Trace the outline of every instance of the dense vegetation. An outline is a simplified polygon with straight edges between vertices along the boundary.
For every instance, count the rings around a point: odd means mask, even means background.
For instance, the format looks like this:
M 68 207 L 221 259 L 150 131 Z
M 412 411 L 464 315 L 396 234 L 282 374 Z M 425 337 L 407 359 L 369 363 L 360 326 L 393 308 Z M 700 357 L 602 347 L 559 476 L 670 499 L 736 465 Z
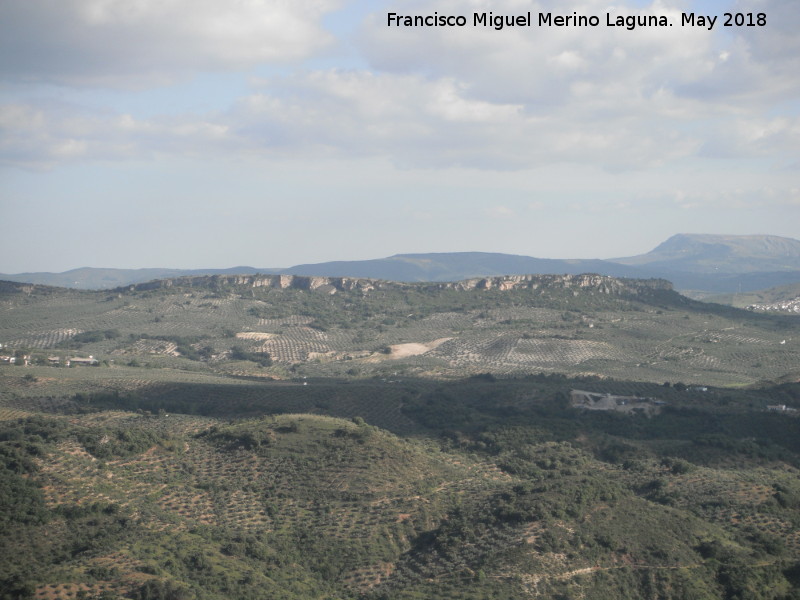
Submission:
M 364 389 L 331 381 L 291 387 L 277 408 L 271 395 L 279 384 L 260 386 L 261 398 L 251 391 L 249 404 L 232 404 L 224 393 L 198 406 L 209 416 L 180 415 L 181 393 L 154 395 L 80 395 L 60 404 L 20 398 L 17 404 L 52 412 L 7 422 L 0 431 L 2 465 L 0 543 L 4 597 L 169 598 L 505 598 L 509 597 L 670 598 L 800 598 L 800 419 L 762 410 L 767 403 L 800 398 L 798 384 L 757 390 L 691 390 L 675 386 L 542 376 L 514 380 L 481 376 L 454 382 L 407 381 L 403 385 L 375 382 Z M 661 414 L 650 417 L 571 408 L 567 393 L 573 388 L 656 395 L 666 403 Z M 358 416 L 345 419 L 328 416 L 400 402 L 400 413 L 384 406 L 383 425 L 406 433 L 400 438 Z M 317 414 L 296 414 L 311 393 Z M 337 405 L 334 397 L 353 390 L 350 404 Z
M 768 410 L 768 406 L 800 407 L 796 321 L 694 302 L 658 286 L 633 288 L 610 283 L 605 291 L 546 284 L 535 289 L 469 290 L 413 285 L 339 291 L 184 285 L 100 294 L 33 289 L 1 297 L 0 336 L 21 359 L 33 354 L 32 367 L 0 366 L 0 599 L 304 599 L 525 598 L 800 599 L 800 420 L 792 410 Z M 640 414 L 575 408 L 570 393 L 575 389 L 641 399 L 654 410 Z M 98 356 L 103 366 L 59 368 L 52 354 Z
M 125 365 L 190 370 L 216 374 L 285 378 L 291 376 L 359 378 L 374 375 L 461 377 L 488 371 L 504 375 L 548 373 L 593 374 L 640 381 L 740 385 L 790 379 L 798 374 L 800 321 L 790 316 L 766 315 L 690 300 L 667 288 L 666 282 L 623 281 L 593 276 L 584 281 L 556 276 L 543 276 L 512 289 L 464 289 L 458 285 L 363 282 L 360 287 L 337 289 L 329 283 L 317 289 L 260 287 L 210 278 L 176 280 L 169 285 L 101 292 L 81 292 L 32 286 L 28 293 L 0 293 L 0 302 L 10 310 L 0 313 L 0 341 L 46 365 L 52 356 L 94 356 L 105 366 Z

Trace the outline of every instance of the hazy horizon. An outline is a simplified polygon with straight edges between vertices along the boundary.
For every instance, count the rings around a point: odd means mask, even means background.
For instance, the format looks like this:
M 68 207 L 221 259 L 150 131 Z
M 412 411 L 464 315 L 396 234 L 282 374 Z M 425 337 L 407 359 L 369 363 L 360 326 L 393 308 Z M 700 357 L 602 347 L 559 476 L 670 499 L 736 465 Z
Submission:
M 82 265 L 59 271 L 46 270 L 34 271 L 22 271 L 16 272 L 0 271 L 0 274 L 14 275 L 37 272 L 44 273 L 63 273 L 87 268 L 102 269 L 137 270 L 159 269 L 176 270 L 228 270 L 238 268 L 262 269 L 266 272 L 268 271 L 285 269 L 306 264 L 318 264 L 332 262 L 353 262 L 384 259 L 398 256 L 474 253 L 491 254 L 502 254 L 510 256 L 520 256 L 539 259 L 582 260 L 600 260 L 612 262 L 616 260 L 628 258 L 642 254 L 646 254 L 666 240 L 662 240 L 646 251 L 634 255 L 610 257 L 590 256 L 575 257 L 543 256 L 535 256 L 496 252 L 485 250 L 460 250 L 437 252 L 398 252 L 385 256 L 374 256 L 352 259 L 341 259 L 333 257 L 312 261 L 300 262 L 284 265 L 269 265 L 250 263 L 243 263 L 228 265 L 209 265 L 189 266 L 161 265 L 151 265 L 131 267 L 123 267 L 112 265 Z M 750 234 L 745 237 L 753 236 L 758 237 L 771 235 L 769 234 Z M 705 235 L 696 233 L 688 235 Z M 793 238 L 785 238 L 799 242 Z M 775 237 L 786 237 L 784 236 L 771 236 Z
M 163 265 L 122 266 L 98 264 L 94 265 L 81 265 L 61 270 L 63 271 L 41 270 L 37 272 L 63 272 L 86 268 L 111 269 L 179 269 L 184 270 L 207 269 L 227 269 L 241 267 L 271 269 L 284 269 L 303 264 L 314 264 L 328 262 L 344 262 L 381 259 L 402 255 L 472 253 L 504 254 L 546 259 L 583 260 L 589 260 L 596 259 L 609 261 L 623 256 L 611 257 L 589 256 L 549 256 L 539 255 L 535 256 L 523 254 L 498 252 L 491 250 L 472 250 L 448 250 L 428 252 L 424 251 L 406 251 L 396 252 L 383 256 L 365 256 L 357 258 L 339 258 L 334 256 L 282 265 L 272 265 L 241 262 L 235 264 L 217 265 L 178 266 L 169 264 Z M 647 253 L 666 239 L 655 243 L 648 249 L 630 256 Z M 10 271 L 0 271 L 7 274 L 17 274 Z

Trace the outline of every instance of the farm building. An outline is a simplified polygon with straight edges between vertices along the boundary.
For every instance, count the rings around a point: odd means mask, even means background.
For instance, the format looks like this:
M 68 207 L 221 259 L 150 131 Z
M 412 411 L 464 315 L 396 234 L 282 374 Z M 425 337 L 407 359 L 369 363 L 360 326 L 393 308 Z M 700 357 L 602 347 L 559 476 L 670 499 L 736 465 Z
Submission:
M 651 398 L 634 396 L 623 396 L 579 390 L 572 390 L 570 394 L 571 407 L 588 410 L 615 411 L 629 413 L 637 412 L 647 414 L 655 414 L 664 403 Z
M 99 366 L 99 361 L 92 356 L 87 357 L 89 358 L 73 357 L 66 360 L 66 366 Z
M 767 410 L 771 412 L 779 412 L 783 413 L 794 414 L 798 413 L 798 409 L 790 407 L 784 404 L 779 405 L 768 405 Z

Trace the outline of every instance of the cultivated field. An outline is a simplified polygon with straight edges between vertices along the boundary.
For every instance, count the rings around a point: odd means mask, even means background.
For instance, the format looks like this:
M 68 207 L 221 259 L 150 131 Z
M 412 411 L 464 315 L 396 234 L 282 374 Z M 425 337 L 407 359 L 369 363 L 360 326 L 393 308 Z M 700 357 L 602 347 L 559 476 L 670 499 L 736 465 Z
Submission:
M 665 598 L 795 598 L 800 596 L 800 368 L 798 320 L 690 301 L 659 282 L 627 282 L 597 277 L 529 276 L 431 286 L 357 280 L 275 279 L 284 289 L 244 278 L 188 280 L 99 293 L 13 286 L 0 297 L 0 342 L 20 366 L 0 365 L 0 589 L 6 597 L 60 599 L 350 599 Z M 580 410 L 569 403 L 572 390 L 644 399 L 658 411 Z M 97 367 L 74 360 L 92 356 Z
M 675 381 L 721 385 L 744 385 L 764 381 L 778 381 L 800 375 L 800 320 L 759 314 L 691 301 L 669 290 L 629 287 L 617 292 L 587 286 L 572 290 L 557 286 L 551 278 L 532 289 L 432 289 L 411 285 L 330 292 L 296 289 L 259 289 L 237 284 L 209 289 L 176 286 L 145 291 L 89 292 L 49 290 L 40 294 L 4 293 L 0 308 L 0 339 L 7 348 L 30 353 L 43 364 L 49 356 L 94 356 L 104 365 L 146 366 L 215 374 L 280 378 L 311 377 L 417 376 L 456 377 L 485 372 L 507 375 L 554 373 L 607 376 L 652 382 Z

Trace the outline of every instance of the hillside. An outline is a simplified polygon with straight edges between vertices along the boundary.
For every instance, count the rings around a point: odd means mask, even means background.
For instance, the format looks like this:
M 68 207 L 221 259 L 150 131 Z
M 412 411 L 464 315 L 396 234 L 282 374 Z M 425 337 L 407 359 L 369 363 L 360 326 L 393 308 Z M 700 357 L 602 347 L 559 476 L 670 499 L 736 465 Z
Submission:
M 646 254 L 625 258 L 612 259 L 613 262 L 667 272 L 672 271 L 679 272 L 713 274 L 717 273 L 796 272 L 800 271 L 800 241 L 794 239 L 765 235 L 738 236 L 701 234 L 678 234 L 670 238 Z
M 559 274 L 601 273 L 605 275 L 625 277 L 648 277 L 646 273 L 635 268 L 600 260 L 576 260 L 544 259 L 498 253 L 458 252 L 452 253 L 404 254 L 380 259 L 303 264 L 281 269 L 269 268 L 237 267 L 226 269 L 118 269 L 82 268 L 60 273 L 36 273 L 0 274 L 0 279 L 12 281 L 80 289 L 108 289 L 155 280 L 192 276 L 274 274 L 381 279 L 402 282 L 446 282 L 474 278 L 528 273 Z
M 756 305 L 768 307 L 772 307 L 775 312 L 789 312 L 783 306 L 790 306 L 800 301 L 800 283 L 785 285 L 755 292 L 743 293 L 736 293 L 713 296 L 705 298 L 706 301 L 729 305 L 739 308 L 746 308 Z
M 41 272 L 33 273 L 21 273 L 12 275 L 0 274 L 0 280 L 19 282 L 58 287 L 81 289 L 108 289 L 155 280 L 166 279 L 172 277 L 224 274 L 245 274 L 266 273 L 281 270 L 279 269 L 262 269 L 258 270 L 251 267 L 242 266 L 225 269 L 179 269 L 157 268 L 129 269 L 103 268 L 94 268 L 86 267 L 74 269 L 60 273 Z
M 638 277 L 641 272 L 636 269 L 601 260 L 555 259 L 545 259 L 497 253 L 460 252 L 454 253 L 403 254 L 382 259 L 359 261 L 338 261 L 294 266 L 285 270 L 286 274 L 303 275 L 374 278 L 408 282 L 446 282 L 478 277 L 486 277 L 528 273 L 549 274 L 565 274 L 600 273 L 604 275 L 623 277 Z
M 108 292 L 89 292 L 9 283 L 0 303 L 0 343 L 16 350 L 31 351 L 34 362 L 92 356 L 105 365 L 136 365 L 224 374 L 279 378 L 396 376 L 459 377 L 478 373 L 511 374 L 551 373 L 588 374 L 654 382 L 675 381 L 736 385 L 797 377 L 800 363 L 800 323 L 790 317 L 770 316 L 692 301 L 676 293 L 664 280 L 633 280 L 596 276 L 522 276 L 472 279 L 454 283 L 411 284 L 365 279 L 254 275 L 181 278 L 145 283 Z
M 133 600 L 314 599 L 363 600 L 557 598 L 796 598 L 800 593 L 800 324 L 795 317 L 767 315 L 685 299 L 665 280 L 621 279 L 596 275 L 519 275 L 436 283 L 407 283 L 370 279 L 261 274 L 177 277 L 96 292 L 0 281 L 0 344 L 17 366 L 0 363 L 0 590 L 9 598 Z
M 275 409 L 272 386 L 252 385 L 258 416 L 246 418 L 228 396 L 207 395 L 205 411 L 222 417 L 180 414 L 175 390 L 134 411 L 140 393 L 80 395 L 68 398 L 3 395 L 0 422 L 0 586 L 9 597 L 130 599 L 163 598 L 407 599 L 418 598 L 686 598 L 793 598 L 800 590 L 800 450 L 797 418 L 764 412 L 764 404 L 798 397 L 796 386 L 749 392 L 692 391 L 653 385 L 538 377 L 521 380 L 474 379 L 444 384 L 407 380 L 399 396 L 392 384 L 376 382 L 363 392 L 334 382 L 292 387 L 282 409 Z M 567 401 L 569 390 L 574 387 L 661 398 L 666 408 L 650 418 L 575 409 Z M 347 419 L 318 413 L 341 414 L 337 397 L 311 407 L 318 414 L 296 413 L 312 388 L 348 398 L 360 398 L 360 407 L 388 416 L 383 423 L 414 435 L 402 438 L 358 416 Z
M 493 253 L 462 252 L 458 253 L 406 254 L 382 259 L 363 261 L 343 261 L 294 266 L 283 271 L 292 274 L 383 278 L 401 281 L 450 281 L 473 277 L 526 273 L 565 274 L 596 273 L 615 277 L 662 278 L 672 281 L 678 290 L 703 290 L 711 292 L 736 291 L 751 291 L 800 281 L 800 241 L 776 236 L 743 236 L 696 234 L 677 234 L 648 253 L 632 257 L 602 260 L 594 259 L 544 259 Z

